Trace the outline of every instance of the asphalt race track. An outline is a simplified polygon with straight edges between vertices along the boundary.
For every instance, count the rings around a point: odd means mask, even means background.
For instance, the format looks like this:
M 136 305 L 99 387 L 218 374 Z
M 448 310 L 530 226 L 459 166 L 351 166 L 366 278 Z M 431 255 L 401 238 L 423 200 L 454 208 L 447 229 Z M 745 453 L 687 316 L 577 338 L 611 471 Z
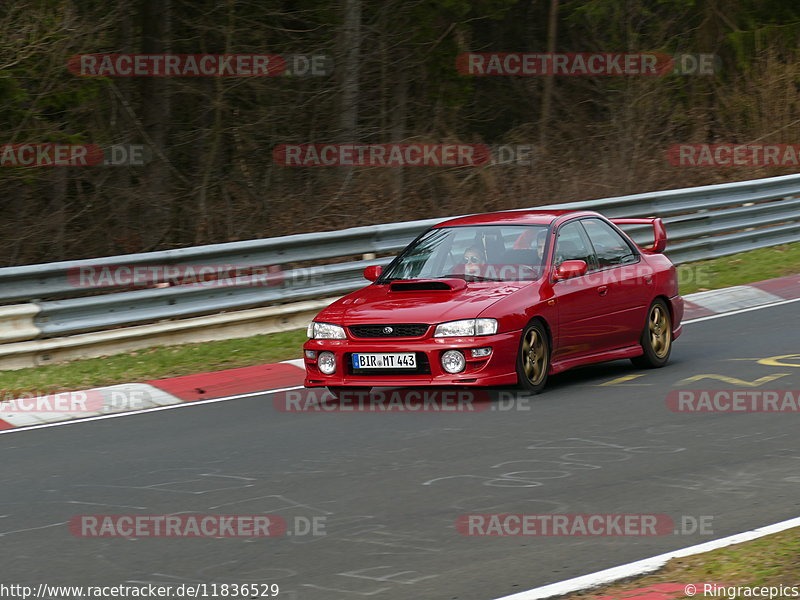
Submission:
M 3 583 L 109 585 L 124 583 L 278 583 L 281 599 L 487 600 L 794 517 L 800 514 L 800 446 L 797 414 L 741 413 L 675 413 L 664 402 L 670 390 L 701 389 L 800 390 L 800 302 L 688 324 L 666 369 L 638 372 L 626 360 L 577 370 L 552 378 L 545 393 L 513 410 L 454 413 L 325 414 L 277 412 L 268 395 L 84 423 L 0 435 L 0 571 Z M 325 534 L 253 539 L 158 538 L 154 539 L 81 538 L 71 535 L 66 523 L 77 514 L 172 514 L 176 513 L 281 514 L 292 528 L 321 516 Z M 469 513 L 607 513 L 668 514 L 676 522 L 712 517 L 713 534 L 676 534 L 642 537 L 467 537 L 455 531 L 456 517 Z

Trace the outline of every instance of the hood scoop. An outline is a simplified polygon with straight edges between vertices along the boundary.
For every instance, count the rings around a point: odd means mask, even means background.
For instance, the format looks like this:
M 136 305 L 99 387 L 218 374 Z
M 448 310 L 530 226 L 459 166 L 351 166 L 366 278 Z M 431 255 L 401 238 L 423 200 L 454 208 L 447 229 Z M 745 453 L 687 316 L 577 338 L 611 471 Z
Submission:
M 466 288 L 466 282 L 462 279 L 432 279 L 428 280 L 394 281 L 389 284 L 389 292 L 452 292 Z

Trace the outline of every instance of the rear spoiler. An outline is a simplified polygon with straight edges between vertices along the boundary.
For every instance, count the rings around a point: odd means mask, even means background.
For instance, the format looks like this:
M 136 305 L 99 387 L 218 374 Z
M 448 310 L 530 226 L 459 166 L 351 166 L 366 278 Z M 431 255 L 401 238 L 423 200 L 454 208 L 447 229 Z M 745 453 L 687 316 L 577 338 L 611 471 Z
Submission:
M 667 243 L 667 235 L 665 226 L 661 218 L 614 218 L 609 220 L 616 225 L 626 225 L 641 224 L 652 225 L 654 232 L 654 242 L 652 246 L 648 248 L 642 248 L 643 252 L 650 254 L 657 253 L 661 253 L 665 250 Z

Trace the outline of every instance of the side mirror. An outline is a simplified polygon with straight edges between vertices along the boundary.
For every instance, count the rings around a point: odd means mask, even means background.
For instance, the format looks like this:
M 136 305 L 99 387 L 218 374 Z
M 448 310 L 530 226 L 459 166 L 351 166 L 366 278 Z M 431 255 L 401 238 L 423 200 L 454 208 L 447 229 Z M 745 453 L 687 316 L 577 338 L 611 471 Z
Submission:
M 556 270 L 554 277 L 555 281 L 559 281 L 578 277 L 586 274 L 588 267 L 586 261 L 580 260 L 567 260 L 560 264 Z
M 363 275 L 367 280 L 374 282 L 379 278 L 382 273 L 382 266 L 370 266 L 365 268 Z

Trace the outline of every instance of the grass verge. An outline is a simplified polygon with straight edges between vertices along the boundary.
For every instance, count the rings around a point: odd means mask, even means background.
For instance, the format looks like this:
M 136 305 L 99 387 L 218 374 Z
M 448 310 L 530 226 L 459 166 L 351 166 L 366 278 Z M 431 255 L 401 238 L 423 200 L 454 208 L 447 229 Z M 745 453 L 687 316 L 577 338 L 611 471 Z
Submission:
M 631 592 L 659 584 L 681 584 L 681 589 L 684 584 L 698 584 L 698 592 L 694 599 L 703 598 L 701 583 L 752 588 L 766 586 L 800 586 L 800 527 L 710 552 L 672 560 L 656 573 L 614 584 L 567 596 L 567 600 L 586 600 L 603 596 L 611 596 L 615 598 L 637 600 L 639 596 L 653 598 L 679 599 L 689 597 L 680 591 L 663 595 L 651 591 Z M 768 600 L 768 597 L 744 594 L 721 595 L 705 595 L 716 600 L 732 600 L 736 598 L 762 598 Z M 792 596 L 778 595 L 783 600 L 788 600 Z
M 101 386 L 164 378 L 261 364 L 302 357 L 301 345 L 307 340 L 305 329 L 266 335 L 260 335 L 246 338 L 175 346 L 157 346 L 108 357 L 73 361 L 68 363 L 0 372 L 0 398 L 10 399 L 10 395 L 26 392 L 45 393 L 85 389 Z
M 304 330 L 215 342 L 174 346 L 158 346 L 111 357 L 75 361 L 63 364 L 11 371 L 0 372 L 0 392 L 4 398 L 25 392 L 46 393 L 83 389 L 113 384 L 165 378 L 195 373 L 255 365 L 301 357 L 301 347 L 306 338 Z M 679 269 L 682 294 L 743 284 L 771 278 L 800 273 L 800 242 L 771 248 L 755 250 L 722 258 L 683 265 Z
M 800 242 L 767 248 L 759 249 L 711 260 L 685 264 L 678 267 L 681 294 L 684 295 L 695 292 L 739 285 L 800 273 Z

